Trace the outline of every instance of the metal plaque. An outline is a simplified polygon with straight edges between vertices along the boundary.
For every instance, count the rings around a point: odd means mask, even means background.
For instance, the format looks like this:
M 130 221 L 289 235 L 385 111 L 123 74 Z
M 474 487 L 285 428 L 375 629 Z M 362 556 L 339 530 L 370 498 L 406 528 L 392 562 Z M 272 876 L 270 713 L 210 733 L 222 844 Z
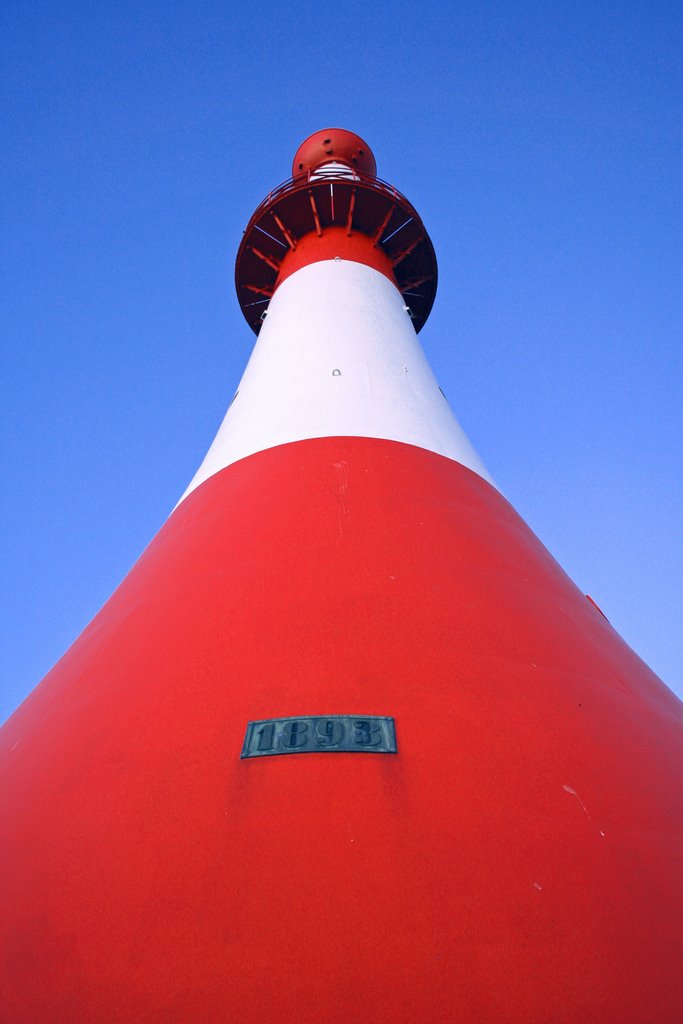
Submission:
M 290 717 L 249 722 L 242 751 L 241 758 L 286 754 L 338 752 L 381 753 L 397 753 L 394 719 L 387 716 L 330 715 L 324 716 Z

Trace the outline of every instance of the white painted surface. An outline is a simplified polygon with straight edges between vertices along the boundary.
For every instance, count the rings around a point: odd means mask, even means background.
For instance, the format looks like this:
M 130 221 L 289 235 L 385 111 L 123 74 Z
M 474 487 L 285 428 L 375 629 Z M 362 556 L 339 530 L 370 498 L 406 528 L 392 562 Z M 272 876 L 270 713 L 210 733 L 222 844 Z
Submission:
M 320 165 L 310 176 L 310 180 L 330 177 L 333 175 L 337 177 L 343 177 L 358 180 L 358 175 L 354 169 L 348 165 L 333 161 L 328 162 Z
M 235 461 L 262 450 L 298 440 L 329 436 L 357 436 L 389 439 L 415 445 L 456 460 L 490 481 L 488 474 L 439 389 L 417 337 L 398 289 L 380 272 L 353 261 L 333 260 L 312 263 L 285 280 L 275 293 L 237 393 L 206 456 L 183 498 L 208 478 Z

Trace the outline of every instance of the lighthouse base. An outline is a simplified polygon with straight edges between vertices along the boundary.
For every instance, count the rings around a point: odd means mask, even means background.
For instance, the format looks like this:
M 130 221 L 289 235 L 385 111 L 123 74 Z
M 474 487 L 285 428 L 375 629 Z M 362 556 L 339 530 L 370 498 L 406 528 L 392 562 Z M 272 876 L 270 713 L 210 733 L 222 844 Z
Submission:
M 12 1024 L 85 1021 L 275 1024 L 285 1021 L 454 1022 L 675 1024 L 683 1008 L 681 875 L 681 704 L 628 648 L 490 483 L 450 459 L 398 442 L 344 437 L 314 439 L 272 448 L 236 462 L 207 480 L 183 501 L 99 615 L 2 730 L 3 1013 Z M 396 750 L 379 757 L 359 750 L 241 758 L 248 722 L 332 720 L 332 716 L 388 716 L 395 722 Z

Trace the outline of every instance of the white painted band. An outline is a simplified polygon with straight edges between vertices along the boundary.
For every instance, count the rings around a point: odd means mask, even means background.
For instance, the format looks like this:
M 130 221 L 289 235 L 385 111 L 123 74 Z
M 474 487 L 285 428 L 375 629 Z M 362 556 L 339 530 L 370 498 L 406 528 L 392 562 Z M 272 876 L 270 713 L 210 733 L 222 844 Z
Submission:
M 490 481 L 489 476 L 439 388 L 416 335 L 399 290 L 381 273 L 355 261 L 329 260 L 310 264 L 286 279 L 276 291 L 236 395 L 201 466 L 182 498 L 227 465 L 256 452 L 293 441 L 325 436 L 354 436 L 384 438 L 421 447 L 456 460 Z
M 358 180 L 358 174 L 353 168 L 341 163 L 333 161 L 330 161 L 317 167 L 315 171 L 310 175 L 310 180 L 329 177 L 333 176 Z

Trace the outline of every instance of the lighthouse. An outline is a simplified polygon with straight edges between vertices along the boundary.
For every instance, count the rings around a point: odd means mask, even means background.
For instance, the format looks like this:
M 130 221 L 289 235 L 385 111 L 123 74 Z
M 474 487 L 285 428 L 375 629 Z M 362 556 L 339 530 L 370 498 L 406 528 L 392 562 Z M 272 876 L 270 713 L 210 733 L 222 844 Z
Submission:
M 216 437 L 168 520 L 104 607 L 1 731 L 2 1018 L 17 1024 L 136 1022 L 214 1024 L 264 1022 L 510 1024 L 677 1024 L 683 1017 L 683 719 L 681 703 L 620 638 L 599 609 L 575 586 L 497 488 L 446 402 L 418 341 L 437 289 L 437 258 L 420 214 L 396 188 L 378 177 L 374 154 L 359 136 L 338 128 L 312 134 L 295 153 L 291 177 L 268 194 L 247 225 L 235 262 L 236 295 L 256 345 Z

